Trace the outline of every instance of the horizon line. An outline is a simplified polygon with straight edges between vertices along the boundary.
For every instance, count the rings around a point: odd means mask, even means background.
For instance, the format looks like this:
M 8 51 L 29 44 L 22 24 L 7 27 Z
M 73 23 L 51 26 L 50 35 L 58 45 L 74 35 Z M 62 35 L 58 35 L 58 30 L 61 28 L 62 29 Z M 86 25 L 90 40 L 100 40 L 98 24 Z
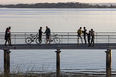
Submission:
M 116 2 L 115 3 L 113 2 L 106 2 L 102 3 L 104 2 L 98 3 L 94 3 L 82 2 L 43 2 L 31 3 L 22 3 L 13 2 L 9 3 L 0 3 L 0 5 L 4 5 L 17 4 L 31 4 L 44 3 L 80 3 L 93 4 L 115 4 Z

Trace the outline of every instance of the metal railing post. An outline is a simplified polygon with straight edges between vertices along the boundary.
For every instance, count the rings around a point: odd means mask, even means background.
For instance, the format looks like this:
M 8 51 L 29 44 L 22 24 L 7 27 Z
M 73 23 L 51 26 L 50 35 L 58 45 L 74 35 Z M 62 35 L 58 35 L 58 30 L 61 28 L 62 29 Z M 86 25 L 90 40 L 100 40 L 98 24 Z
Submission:
M 69 32 L 68 34 L 68 45 L 69 43 Z
M 109 38 L 110 36 L 108 34 L 108 46 L 109 44 Z
M 25 40 L 26 38 L 26 32 L 25 34 Z M 26 45 L 26 42 L 25 43 Z
M 53 31 L 53 36 L 55 36 L 55 33 Z M 54 43 L 55 43 L 55 42 L 54 41 Z
M 96 44 L 97 42 L 97 32 L 96 35 L 95 39 L 96 37 Z
M 62 43 L 62 34 L 61 36 L 61 45 Z
M 15 36 L 15 45 L 16 43 L 16 34 Z

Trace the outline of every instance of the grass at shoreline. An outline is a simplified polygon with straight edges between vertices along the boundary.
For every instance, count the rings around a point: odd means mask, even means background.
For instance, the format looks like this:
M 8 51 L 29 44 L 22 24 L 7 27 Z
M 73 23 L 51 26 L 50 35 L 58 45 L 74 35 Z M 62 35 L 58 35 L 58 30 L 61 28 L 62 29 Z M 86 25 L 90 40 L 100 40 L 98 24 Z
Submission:
M 50 72 L 52 71 L 48 72 L 42 72 L 42 71 L 38 73 L 37 73 L 34 71 L 29 71 L 25 73 L 17 71 L 19 72 L 15 73 L 10 73 L 10 77 L 56 77 L 56 72 Z M 65 72 L 61 71 L 60 74 L 60 76 L 58 77 L 106 77 L 106 74 L 93 74 L 87 73 L 73 72 Z M 8 75 L 4 75 L 3 71 L 1 74 L 0 72 L 0 77 L 8 77 Z M 109 76 L 111 75 L 107 76 L 109 77 L 116 77 L 115 73 L 114 75 Z
M 53 70 L 49 71 L 51 70 L 48 71 L 48 67 L 45 67 L 43 64 L 42 67 L 37 68 L 35 67 L 34 66 L 29 68 L 29 66 L 26 70 L 22 70 L 25 69 L 26 66 L 24 66 L 26 65 L 22 66 L 24 68 L 20 68 L 22 67 L 20 66 L 16 66 L 12 68 L 11 69 L 9 76 L 10 75 L 9 77 L 56 77 L 56 72 L 52 71 Z M 58 77 L 106 77 L 106 73 L 105 75 L 106 71 L 98 71 L 100 72 L 97 71 L 92 73 L 91 70 L 89 74 L 89 71 L 85 72 L 87 71 L 79 72 L 76 71 L 72 72 L 74 71 L 70 71 L 66 72 L 68 71 L 62 71 L 61 69 L 60 76 Z M 6 74 L 4 74 L 4 70 L 2 69 L 0 69 L 0 77 L 8 77 L 8 75 Z M 115 73 L 115 74 L 114 74 L 111 76 L 108 77 L 116 77 L 116 74 L 116 72 L 112 72 Z
M 21 73 L 23 74 L 19 73 L 15 74 L 10 74 L 10 77 L 56 77 L 56 73 L 54 72 L 50 72 L 52 73 L 43 73 L 39 74 L 35 73 L 37 74 L 33 73 L 27 73 L 25 74 Z M 81 73 L 63 73 L 58 77 L 106 77 L 106 75 L 99 75 L 101 74 L 97 75 L 94 75 Z M 4 74 L 2 75 L 0 75 L 0 77 L 5 77 Z M 116 76 L 116 75 L 115 74 L 115 76 Z

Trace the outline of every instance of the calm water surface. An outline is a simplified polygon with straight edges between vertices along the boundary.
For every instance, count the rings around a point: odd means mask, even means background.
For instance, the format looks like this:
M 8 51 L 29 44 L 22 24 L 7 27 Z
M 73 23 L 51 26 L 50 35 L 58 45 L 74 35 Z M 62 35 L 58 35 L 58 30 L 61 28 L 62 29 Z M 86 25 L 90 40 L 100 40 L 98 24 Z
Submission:
M 97 32 L 115 32 L 116 28 L 116 21 L 115 23 L 116 15 L 116 9 L 16 9 L 8 8 L 10 9 L 5 8 L 1 8 L 3 9 L 0 9 L 0 32 L 5 32 L 3 31 L 7 28 L 5 27 L 11 26 L 12 27 L 11 31 L 14 32 L 38 32 L 39 27 L 42 26 L 44 32 L 46 24 L 48 26 L 49 26 L 52 32 L 76 32 L 79 27 L 87 27 L 88 30 L 92 28 Z M 106 54 L 107 53 L 103 52 L 107 50 L 61 50 L 61 70 L 66 71 L 105 71 L 106 65 L 105 66 L 106 60 Z M 55 71 L 56 65 L 56 55 L 55 51 L 57 50 L 11 50 L 11 70 L 15 66 L 25 70 L 25 69 L 29 68 L 31 69 L 34 65 L 34 70 L 48 70 Z M 112 50 L 112 71 L 116 71 L 116 50 Z M 3 68 L 3 50 L 0 50 L 0 67 Z M 40 68 L 43 67 L 44 67 L 44 69 Z
M 34 32 L 38 31 L 39 27 L 42 26 L 44 32 L 46 24 L 48 26 L 49 26 L 52 32 L 73 32 L 77 31 L 77 30 L 80 26 L 82 27 L 86 26 L 88 30 L 92 28 L 97 32 L 108 31 L 106 32 L 113 31 L 114 33 L 116 26 L 115 27 L 116 23 L 115 21 L 116 17 L 116 9 L 54 9 L 22 9 L 24 8 L 15 9 L 9 8 L 11 9 L 6 9 L 2 8 L 4 9 L 0 9 L 0 21 L 1 25 L 0 31 L 3 32 L 6 28 L 6 27 L 10 25 L 12 28 L 12 32 L 30 32 Z
M 106 65 L 106 55 L 105 51 L 107 50 L 61 50 L 61 70 L 64 71 L 94 71 L 92 72 L 97 71 L 105 71 Z M 32 70 L 37 71 L 43 70 L 47 71 L 47 70 L 51 71 L 55 71 L 56 65 L 56 55 L 55 51 L 57 50 L 10 50 L 12 51 L 11 54 L 11 69 L 13 69 L 15 67 L 21 67 L 19 68 L 24 70 L 31 69 L 34 67 L 34 69 Z M 116 71 L 116 58 L 115 60 L 116 56 L 116 50 L 112 50 L 112 71 Z M 3 68 L 3 52 L 4 51 L 0 50 L 0 58 L 1 56 L 0 61 L 0 67 Z M 43 68 L 44 66 L 44 70 Z

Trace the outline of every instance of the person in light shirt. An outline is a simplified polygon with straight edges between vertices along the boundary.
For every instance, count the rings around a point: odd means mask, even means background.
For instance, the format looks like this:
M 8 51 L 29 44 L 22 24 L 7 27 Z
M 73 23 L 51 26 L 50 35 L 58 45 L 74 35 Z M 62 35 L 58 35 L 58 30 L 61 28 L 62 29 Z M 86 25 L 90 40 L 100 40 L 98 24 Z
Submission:
M 81 36 L 82 34 L 82 29 L 81 31 L 82 27 L 80 27 L 80 30 L 79 28 L 77 32 L 78 36 L 78 45 L 79 43 L 79 39 L 80 37 L 81 41 L 83 45 L 83 41 Z

